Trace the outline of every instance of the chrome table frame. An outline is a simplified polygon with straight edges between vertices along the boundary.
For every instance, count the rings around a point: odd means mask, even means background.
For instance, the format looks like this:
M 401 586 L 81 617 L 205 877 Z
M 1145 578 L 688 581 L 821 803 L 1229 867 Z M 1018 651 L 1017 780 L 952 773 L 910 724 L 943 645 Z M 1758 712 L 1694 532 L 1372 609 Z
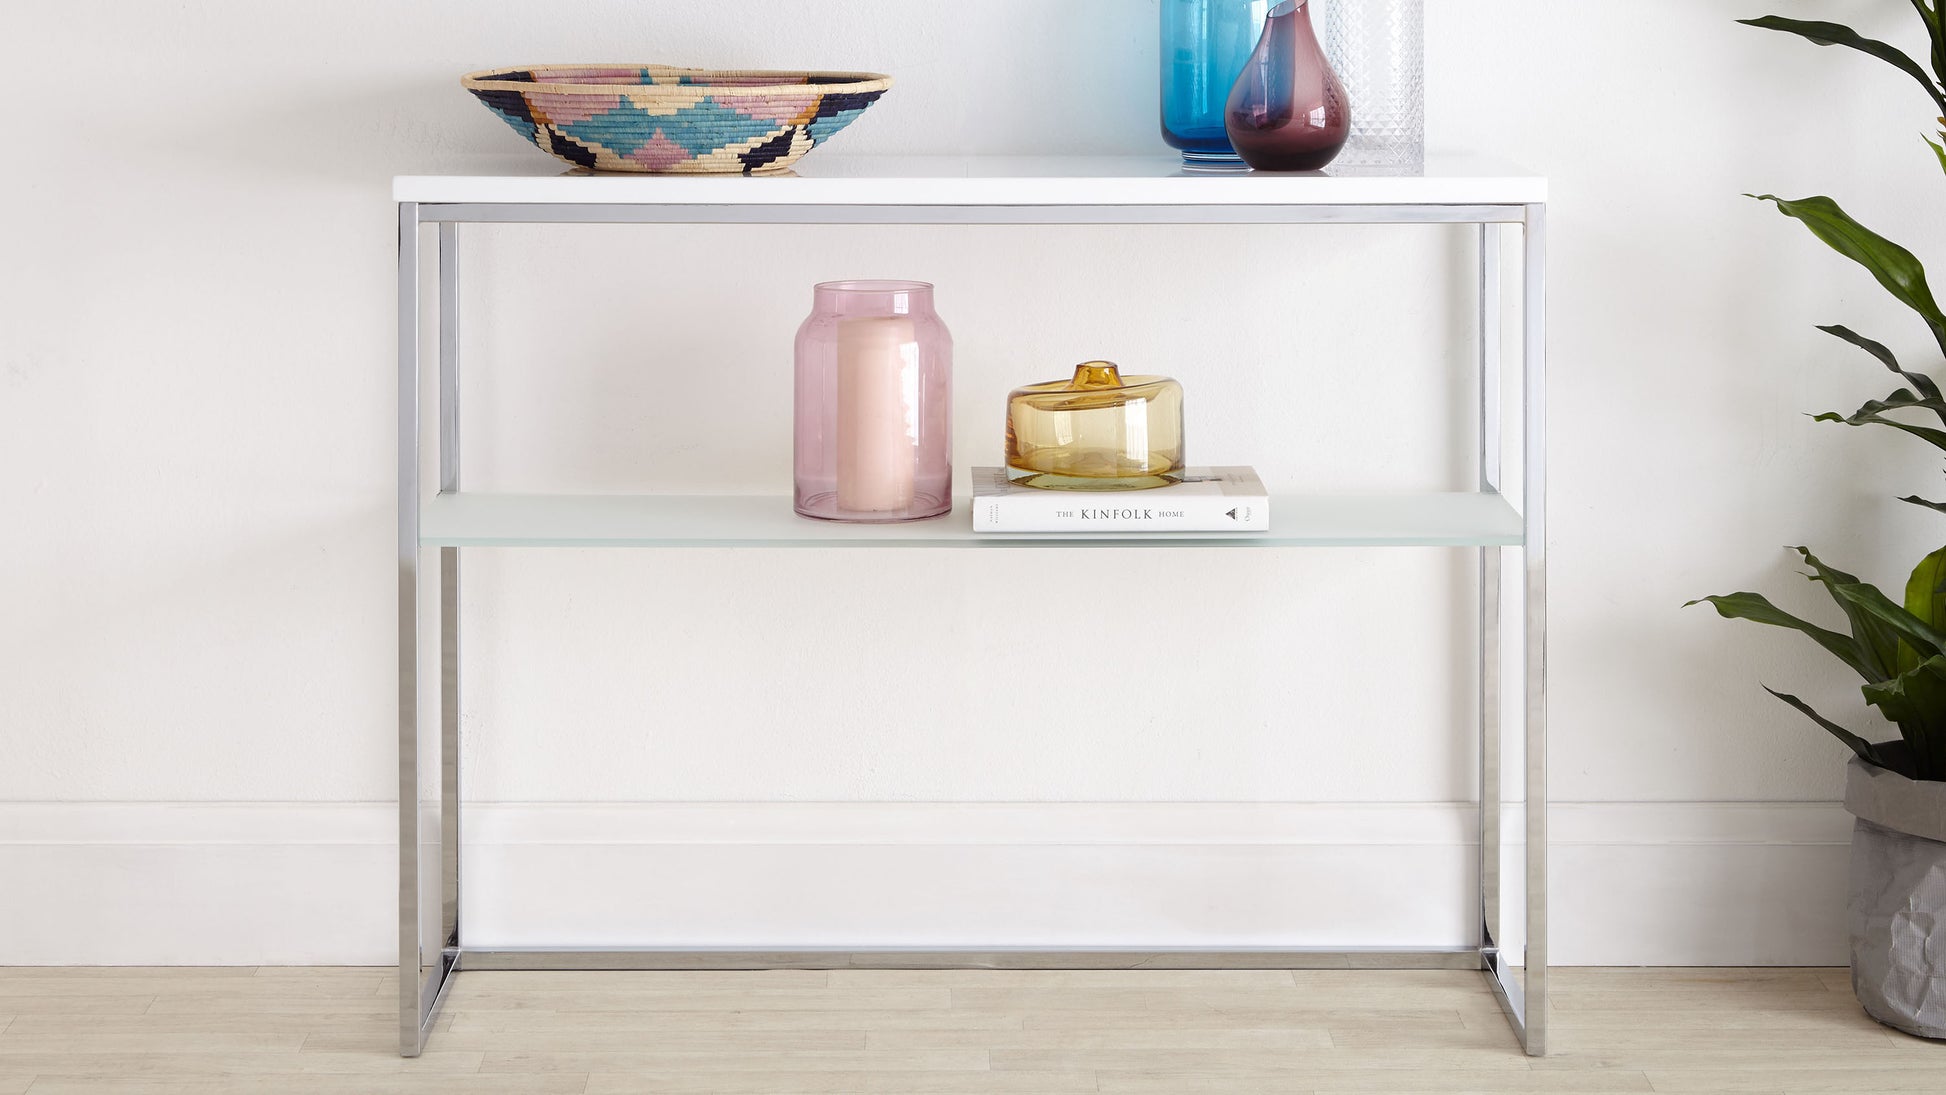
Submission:
M 918 205 L 658 205 L 399 203 L 398 213 L 398 550 L 400 1047 L 404 1057 L 421 1053 L 445 993 L 461 969 L 545 970 L 831 968 L 1321 968 L 1482 970 L 1529 1055 L 1545 1053 L 1547 887 L 1545 579 L 1545 204 L 1148 206 Z M 421 759 L 435 720 L 421 702 L 421 444 L 421 227 L 437 225 L 438 481 L 442 494 L 460 491 L 459 224 L 466 223 L 1048 224 L 1474 224 L 1479 226 L 1479 490 L 1498 493 L 1502 482 L 1502 226 L 1521 231 L 1523 533 L 1518 581 L 1505 582 L 1501 547 L 1480 547 L 1478 576 L 1479 882 L 1476 945 L 1414 950 L 1278 950 L 776 951 L 489 949 L 464 946 L 460 914 L 460 548 L 438 548 L 438 810 L 421 812 Z M 1512 957 L 1500 947 L 1503 610 L 1511 599 L 1520 622 L 1522 700 L 1518 708 L 1525 791 L 1525 953 Z M 429 932 L 432 903 L 441 910 L 435 935 Z

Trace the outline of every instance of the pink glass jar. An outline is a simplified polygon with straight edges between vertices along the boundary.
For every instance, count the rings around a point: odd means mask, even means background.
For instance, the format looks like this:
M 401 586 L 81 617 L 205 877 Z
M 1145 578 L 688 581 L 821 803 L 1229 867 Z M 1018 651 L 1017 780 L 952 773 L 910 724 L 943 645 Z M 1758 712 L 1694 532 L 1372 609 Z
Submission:
M 813 311 L 797 332 L 795 358 L 795 510 L 806 517 L 853 522 L 895 522 L 939 516 L 951 510 L 951 335 L 933 310 L 933 285 L 903 281 L 841 281 L 816 285 Z

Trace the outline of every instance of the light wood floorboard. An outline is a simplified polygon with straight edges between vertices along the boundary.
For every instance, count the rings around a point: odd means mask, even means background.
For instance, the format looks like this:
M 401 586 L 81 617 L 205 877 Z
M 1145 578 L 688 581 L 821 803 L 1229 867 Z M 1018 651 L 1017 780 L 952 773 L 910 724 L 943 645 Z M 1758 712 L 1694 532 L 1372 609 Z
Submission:
M 427 1054 L 409 1061 L 396 1055 L 396 976 L 386 969 L 0 968 L 0 1095 L 459 1095 L 622 1095 L 626 1093 L 1187 1093 L 1191 1092 L 1428 1095 L 1658 1092 L 1745 1095 L 1865 1095 L 1946 1090 L 1946 1046 L 1898 1034 L 1867 1019 L 1852 998 L 1843 969 L 1556 969 L 1549 1058 L 1525 1058 L 1480 974 L 1424 971 L 1036 971 L 470 972 L 452 989 Z

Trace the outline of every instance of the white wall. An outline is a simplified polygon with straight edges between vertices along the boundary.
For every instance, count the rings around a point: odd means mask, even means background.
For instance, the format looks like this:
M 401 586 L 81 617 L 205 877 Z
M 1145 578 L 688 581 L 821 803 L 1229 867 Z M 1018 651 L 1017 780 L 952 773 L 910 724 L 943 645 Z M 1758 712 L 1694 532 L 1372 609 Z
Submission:
M 1154 2 L 481 2 L 151 5 L 82 0 L 15 11 L 1 48 L 16 108 L 0 246 L 0 878 L 0 962 L 388 962 L 393 954 L 392 176 L 521 157 L 515 138 L 456 87 L 458 73 L 495 64 L 588 59 L 884 69 L 900 85 L 825 153 L 1154 151 Z M 480 552 L 469 576 L 468 795 L 484 805 L 468 864 L 475 939 L 750 943 L 1281 944 L 1460 940 L 1465 864 L 1468 561 L 1461 552 L 1092 553 L 1081 575 L 1059 554 Z M 1741 192 L 1827 193 L 1924 254 L 1943 253 L 1917 89 L 1882 66 L 1731 23 L 1767 6 L 1695 1 L 1434 0 L 1429 31 L 1432 142 L 1512 158 L 1552 177 L 1552 585 L 1556 958 L 1566 963 L 1842 961 L 1840 748 L 1757 689 L 1769 681 L 1864 726 L 1844 673 L 1799 644 L 1677 607 L 1696 594 L 1760 587 L 1809 606 L 1780 544 L 1806 542 L 1861 573 L 1896 584 L 1938 526 L 1892 496 L 1935 487 L 1937 464 L 1913 446 L 1803 418 L 1884 392 L 1883 373 L 1810 327 L 1840 321 L 1918 354 L 1924 335 L 1868 281 Z M 933 279 L 958 345 L 958 464 L 994 459 L 1005 390 L 1100 355 L 1184 379 L 1195 460 L 1255 463 L 1284 490 L 1466 486 L 1469 242 L 1458 230 L 503 228 L 468 234 L 469 481 L 497 489 L 787 490 L 789 337 L 817 279 L 893 275 Z M 1903 4 L 1777 1 L 1769 10 L 1844 19 L 1904 40 Z

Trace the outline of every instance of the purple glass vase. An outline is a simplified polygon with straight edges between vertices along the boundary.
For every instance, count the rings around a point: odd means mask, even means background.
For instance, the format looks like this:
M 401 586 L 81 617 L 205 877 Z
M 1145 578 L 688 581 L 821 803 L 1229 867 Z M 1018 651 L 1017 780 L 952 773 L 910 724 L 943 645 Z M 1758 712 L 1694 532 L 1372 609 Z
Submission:
M 1351 106 L 1341 82 L 1331 68 L 1312 28 L 1307 0 L 1285 0 L 1270 11 L 1256 49 L 1232 89 L 1226 111 L 1226 131 L 1235 150 L 1254 169 L 1268 171 L 1315 171 L 1328 165 L 1344 147 L 1351 133 Z
M 797 331 L 795 371 L 795 510 L 806 517 L 851 522 L 883 523 L 935 517 L 951 510 L 951 336 L 933 309 L 933 285 L 903 281 L 847 281 L 816 285 L 813 311 Z

